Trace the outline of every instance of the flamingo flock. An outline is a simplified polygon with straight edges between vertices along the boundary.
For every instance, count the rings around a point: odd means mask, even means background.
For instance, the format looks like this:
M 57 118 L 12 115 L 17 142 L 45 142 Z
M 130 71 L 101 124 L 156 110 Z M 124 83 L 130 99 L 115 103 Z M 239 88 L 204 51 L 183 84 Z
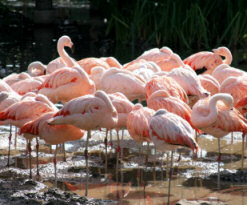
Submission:
M 8 125 L 20 128 L 20 133 L 28 140 L 30 153 L 30 141 L 34 138 L 42 140 L 49 144 L 58 144 L 80 139 L 87 131 L 85 154 L 87 173 L 87 185 L 89 176 L 88 169 L 88 141 L 91 136 L 91 131 L 103 129 L 112 130 L 127 129 L 131 137 L 138 143 L 148 142 L 153 143 L 156 148 L 162 152 L 173 151 L 180 146 L 190 148 L 196 156 L 199 149 L 195 136 L 196 134 L 207 133 L 219 139 L 231 132 L 236 131 L 243 132 L 243 140 L 247 130 L 247 121 L 243 116 L 247 109 L 247 73 L 231 66 L 232 58 L 230 50 L 225 47 L 219 47 L 212 52 L 206 51 L 195 53 L 183 60 L 168 47 L 156 48 L 146 51 L 140 56 L 132 61 L 122 65 L 114 57 L 86 58 L 76 61 L 64 50 L 65 46 L 70 48 L 74 45 L 69 36 L 62 36 L 57 43 L 57 49 L 59 57 L 45 65 L 38 61 L 31 62 L 26 72 L 12 74 L 0 80 L 0 125 Z M 205 73 L 198 75 L 194 72 L 202 68 L 206 69 Z M 62 103 L 63 107 L 59 110 L 54 103 Z M 141 101 L 147 101 L 147 106 L 142 106 Z M 133 100 L 138 100 L 138 104 L 132 104 Z M 220 161 L 220 143 L 218 160 Z M 56 165 L 56 155 L 53 163 Z M 11 133 L 8 139 L 11 140 Z M 244 158 L 244 149 L 242 158 Z

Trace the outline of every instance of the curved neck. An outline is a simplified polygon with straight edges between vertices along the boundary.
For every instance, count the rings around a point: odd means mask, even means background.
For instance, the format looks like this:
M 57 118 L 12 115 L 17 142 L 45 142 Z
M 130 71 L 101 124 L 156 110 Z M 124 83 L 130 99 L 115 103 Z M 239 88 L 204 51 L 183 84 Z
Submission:
M 216 94 L 210 98 L 208 107 L 209 109 L 209 114 L 206 116 L 201 115 L 197 110 L 195 111 L 192 109 L 191 121 L 194 126 L 198 128 L 208 127 L 209 126 L 217 120 L 218 115 L 217 102 L 220 100 L 229 105 L 233 103 L 232 98 L 230 95 L 221 93 L 220 94 Z
M 46 66 L 41 63 L 42 62 L 36 61 L 34 63 L 33 61 L 30 65 L 29 63 L 28 70 L 28 72 L 31 76 L 33 74 L 33 70 L 35 69 L 40 71 L 40 74 L 44 74 L 46 69 Z
M 64 43 L 62 39 L 59 39 L 57 46 L 57 50 L 59 54 L 59 55 L 64 61 L 67 65 L 68 67 L 72 67 L 74 65 L 74 61 L 72 59 L 67 53 L 64 48 L 65 44 L 64 46 Z
M 106 93 L 101 91 L 97 91 L 95 94 L 95 96 L 101 98 L 105 103 L 108 109 L 112 112 L 116 112 L 116 110 L 111 101 L 109 97 Z
M 225 51 L 225 53 L 221 55 L 225 57 L 225 60 L 223 60 L 224 63 L 230 65 L 232 62 L 232 55 L 229 49 L 226 48 Z

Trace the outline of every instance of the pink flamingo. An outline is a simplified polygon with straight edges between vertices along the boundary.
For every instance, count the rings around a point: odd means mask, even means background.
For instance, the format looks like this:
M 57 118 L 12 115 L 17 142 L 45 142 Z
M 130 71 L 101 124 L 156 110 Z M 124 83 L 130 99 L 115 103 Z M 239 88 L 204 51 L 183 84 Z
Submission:
M 28 78 L 17 82 L 11 85 L 11 88 L 20 95 L 24 95 L 29 92 L 38 92 L 38 90 L 42 84 L 42 80 L 41 80 L 38 78 L 34 78 L 30 77 L 32 78 Z
M 46 66 L 42 63 L 39 61 L 35 61 L 31 63 L 30 63 L 28 67 L 28 70 L 27 70 L 30 76 L 34 77 L 37 76 L 41 76 L 46 74 Z
M 190 66 L 195 70 L 197 70 L 205 67 L 208 70 L 204 73 L 211 74 L 215 68 L 221 64 L 226 64 L 230 65 L 232 61 L 232 55 L 229 49 L 225 47 L 220 47 L 216 49 L 213 49 L 213 52 L 203 51 L 196 53 L 184 59 L 184 63 L 189 65 Z M 226 58 L 223 61 L 221 57 L 222 56 Z
M 110 129 L 114 128 L 117 123 L 118 116 L 116 110 L 111 101 L 107 95 L 104 91 L 96 91 L 94 95 L 87 95 L 80 97 L 74 99 L 66 103 L 62 109 L 54 115 L 54 118 L 50 119 L 47 123 L 56 125 L 63 124 L 70 124 L 82 129 L 87 130 L 87 136 L 85 153 L 87 174 L 85 195 L 87 196 L 88 192 L 88 141 L 91 135 L 91 129 L 105 128 Z
M 147 106 L 152 109 L 156 111 L 160 109 L 165 109 L 170 112 L 176 114 L 181 117 L 189 123 L 196 131 L 200 133 L 200 130 L 193 126 L 191 122 L 191 109 L 185 102 L 178 98 L 171 96 L 170 96 L 168 92 L 164 90 L 158 90 L 153 93 L 149 97 L 147 101 Z
M 31 78 L 31 77 L 28 73 L 24 72 L 23 72 L 19 74 L 15 73 L 13 73 L 9 75 L 4 78 L 3 79 L 4 83 L 5 82 L 10 86 L 11 86 L 15 83 L 23 80 Z
M 237 77 L 229 77 L 225 80 L 222 83 L 220 87 L 220 92 L 223 93 L 227 93 L 231 95 L 234 99 L 234 105 L 241 99 L 247 95 L 247 76 L 245 75 Z
M 239 110 L 239 111 L 244 117 L 246 115 L 247 111 L 247 96 L 246 96 L 242 98 L 235 104 L 235 106 L 234 107 Z
M 203 74 L 198 76 L 202 86 L 203 86 L 204 89 L 211 93 L 211 95 L 213 95 L 219 92 L 220 88 L 220 85 L 216 79 L 211 75 L 207 74 Z
M 130 135 L 135 141 L 139 143 L 148 142 L 148 145 L 150 141 L 151 143 L 149 132 L 149 124 L 152 116 L 155 112 L 154 110 L 147 107 L 144 107 L 139 103 L 135 105 L 132 110 L 129 114 L 127 120 L 127 129 Z M 148 159 L 146 156 L 146 164 Z
M 173 150 L 179 146 L 183 146 L 191 148 L 194 153 L 198 151 L 199 147 L 194 138 L 194 132 L 192 128 L 187 121 L 183 119 L 179 116 L 175 114 L 171 113 L 164 109 L 159 109 L 153 116 L 150 121 L 150 132 L 149 130 L 151 140 L 155 144 L 156 148 L 162 151 L 172 150 L 171 157 L 171 161 L 169 177 L 168 198 L 167 204 L 170 204 L 170 192 L 171 182 L 173 155 Z
M 76 67 L 71 68 L 65 67 L 59 69 L 51 74 L 49 76 L 42 84 L 39 89 L 39 93 L 46 95 L 53 103 L 61 102 L 64 103 L 74 98 L 88 94 L 91 94 L 95 92 L 95 86 L 92 80 L 90 80 L 87 74 L 83 69 Z
M 13 125 L 20 128 L 21 127 L 26 123 L 35 119 L 47 112 L 56 111 L 58 110 L 55 105 L 54 105 L 49 101 L 47 97 L 39 94 L 35 97 L 29 97 L 22 100 L 13 104 L 2 111 L 0 113 L 0 120 L 2 125 L 6 125 L 8 124 Z M 28 147 L 30 155 L 31 157 L 31 146 L 30 141 L 33 137 L 30 138 L 29 136 L 23 136 L 29 140 Z M 32 174 L 31 171 L 31 163 L 30 165 L 30 179 Z M 8 155 L 8 165 L 9 163 L 9 158 L 10 152 Z M 9 138 L 9 143 L 10 143 L 10 139 Z M 10 148 L 10 144 L 9 145 Z
M 101 78 L 100 83 L 100 88 L 107 93 L 111 93 L 120 92 L 124 94 L 128 99 L 132 101 L 136 99 L 141 100 L 145 99 L 145 83 L 143 79 L 129 71 L 122 69 L 112 68 L 106 71 L 105 71 Z
M 233 106 L 233 98 L 231 95 L 224 93 L 218 93 L 211 97 L 204 99 L 200 100 L 194 105 L 192 110 L 191 121 L 193 125 L 199 129 L 203 130 L 204 132 L 212 135 L 218 139 L 218 148 L 219 152 L 218 161 L 218 188 L 220 183 L 219 172 L 220 166 L 219 168 L 220 156 L 220 138 L 226 135 L 230 132 L 238 131 L 243 132 L 244 135 L 247 131 L 247 121 Z M 243 166 L 243 161 L 244 149 L 242 149 L 242 168 Z M 243 139 L 244 141 L 244 136 Z
M 246 75 L 246 72 L 245 72 L 233 67 L 231 67 L 227 64 L 220 64 L 222 65 L 217 66 L 213 72 L 212 71 L 212 76 L 220 83 L 218 84 L 222 84 L 222 83 L 226 78 L 231 77 L 238 77 L 244 75 Z
M 9 92 L 15 92 L 5 81 L 0 79 L 0 92 L 4 91 Z
M 20 130 L 20 134 L 31 135 L 30 137 L 36 136 L 44 140 L 46 143 L 51 144 L 55 144 L 55 145 L 67 142 L 67 141 L 71 141 L 80 139 L 84 134 L 84 131 L 72 125 L 48 125 L 47 121 L 52 118 L 55 113 L 53 112 L 48 112 L 39 117 L 32 121 L 30 121 L 23 125 Z M 54 155 L 55 180 L 55 185 L 57 180 L 56 173 L 56 154 L 57 150 L 56 148 Z M 37 173 L 39 169 L 37 163 Z
M 164 76 L 156 77 L 155 77 L 147 83 L 145 87 L 146 94 L 146 98 L 148 101 L 149 96 L 154 92 L 158 90 L 163 90 L 167 91 L 170 96 L 176 97 L 187 103 L 188 102 L 188 98 L 187 95 L 184 90 L 175 80 L 170 77 L 163 75 Z

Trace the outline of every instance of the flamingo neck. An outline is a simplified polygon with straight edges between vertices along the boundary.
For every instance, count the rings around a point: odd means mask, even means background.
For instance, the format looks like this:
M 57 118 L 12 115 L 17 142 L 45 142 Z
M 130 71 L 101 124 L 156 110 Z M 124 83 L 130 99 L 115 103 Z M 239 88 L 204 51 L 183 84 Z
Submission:
M 223 60 L 224 64 L 230 65 L 232 62 L 232 55 L 229 49 L 226 49 L 224 54 L 221 55 L 225 57 L 225 60 Z
M 74 64 L 73 60 L 72 59 L 65 50 L 64 47 L 64 43 L 60 41 L 59 41 L 57 45 L 57 48 L 59 55 L 64 61 L 67 65 L 68 67 L 72 67 Z

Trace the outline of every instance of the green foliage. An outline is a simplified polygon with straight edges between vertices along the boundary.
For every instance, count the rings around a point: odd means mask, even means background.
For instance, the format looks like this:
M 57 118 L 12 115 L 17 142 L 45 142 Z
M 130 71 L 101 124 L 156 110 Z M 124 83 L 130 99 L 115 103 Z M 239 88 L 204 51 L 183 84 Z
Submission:
M 145 0 L 127 0 L 123 1 L 115 0 L 92 0 L 92 3 L 97 6 L 103 14 L 108 20 L 108 25 L 106 35 L 113 38 L 120 42 L 131 43 L 134 45 L 147 45 L 160 46 L 164 45 L 174 47 L 190 49 L 207 48 L 211 48 L 220 45 L 225 45 L 230 47 L 237 46 L 241 46 L 246 43 L 247 25 L 247 0 L 241 0 L 236 1 L 230 0 L 218 0 L 214 1 L 196 0 Z

